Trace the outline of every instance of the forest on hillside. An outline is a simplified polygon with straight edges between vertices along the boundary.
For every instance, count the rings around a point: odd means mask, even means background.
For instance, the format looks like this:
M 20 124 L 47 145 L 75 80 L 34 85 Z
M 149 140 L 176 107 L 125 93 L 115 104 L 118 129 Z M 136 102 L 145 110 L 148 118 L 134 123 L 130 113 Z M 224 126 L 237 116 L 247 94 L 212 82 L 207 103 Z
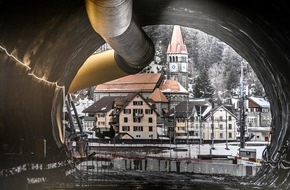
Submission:
M 244 86 L 248 86 L 249 95 L 261 96 L 265 96 L 263 88 L 255 73 L 247 62 L 229 46 L 225 43 L 218 39 L 201 31 L 194 29 L 185 27 L 181 27 L 182 34 L 184 43 L 186 44 L 189 55 L 189 76 L 191 85 L 188 90 L 192 93 L 198 77 L 203 70 L 206 70 L 211 84 L 214 90 L 214 99 L 225 99 L 237 95 L 240 84 L 241 68 L 241 63 L 243 63 Z M 143 28 L 146 33 L 152 40 L 155 45 L 155 58 L 154 63 L 151 63 L 143 72 L 160 72 L 161 68 L 166 69 L 166 53 L 169 42 L 170 43 L 173 27 L 172 25 L 157 25 L 155 26 L 147 26 Z

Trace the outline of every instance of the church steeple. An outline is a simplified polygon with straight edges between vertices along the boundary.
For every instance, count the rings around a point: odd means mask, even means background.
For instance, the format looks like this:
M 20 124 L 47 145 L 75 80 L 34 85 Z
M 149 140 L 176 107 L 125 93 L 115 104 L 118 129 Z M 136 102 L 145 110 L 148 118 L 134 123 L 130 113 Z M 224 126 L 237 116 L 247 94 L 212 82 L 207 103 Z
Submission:
M 183 41 L 181 30 L 181 27 L 178 25 L 174 25 L 170 44 L 168 45 L 167 52 L 167 60 L 168 66 L 167 75 L 169 79 L 173 79 L 178 81 L 183 87 L 187 89 L 188 87 L 188 55 L 187 48 Z
M 186 45 L 184 44 L 181 32 L 180 26 L 178 25 L 174 25 L 172 36 L 170 44 L 169 44 L 167 49 L 167 53 L 187 53 L 185 54 L 189 53 L 187 51 Z

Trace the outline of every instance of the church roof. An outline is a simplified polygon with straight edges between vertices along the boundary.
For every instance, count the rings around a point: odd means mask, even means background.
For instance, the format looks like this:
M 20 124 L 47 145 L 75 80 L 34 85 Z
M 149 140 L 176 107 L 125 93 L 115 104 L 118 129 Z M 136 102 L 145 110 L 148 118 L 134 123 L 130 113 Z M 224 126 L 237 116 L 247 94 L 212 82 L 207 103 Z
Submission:
M 153 102 L 162 102 L 167 103 L 169 102 L 165 95 L 163 94 L 159 88 L 156 88 L 153 93 L 148 97 L 153 100 L 155 101 Z
M 139 74 L 130 75 L 111 81 L 98 85 L 96 87 L 95 91 L 98 92 L 152 92 L 155 88 L 157 84 L 161 77 L 161 73 L 137 73 Z
M 164 80 L 162 84 L 160 85 L 160 89 L 162 93 L 183 93 L 188 94 L 188 92 L 178 81 L 170 79 L 166 79 L 168 80 Z
M 168 46 L 167 53 L 188 53 L 187 50 L 186 45 L 184 44 L 181 32 L 181 29 L 179 25 L 174 25 L 171 41 L 171 42 Z

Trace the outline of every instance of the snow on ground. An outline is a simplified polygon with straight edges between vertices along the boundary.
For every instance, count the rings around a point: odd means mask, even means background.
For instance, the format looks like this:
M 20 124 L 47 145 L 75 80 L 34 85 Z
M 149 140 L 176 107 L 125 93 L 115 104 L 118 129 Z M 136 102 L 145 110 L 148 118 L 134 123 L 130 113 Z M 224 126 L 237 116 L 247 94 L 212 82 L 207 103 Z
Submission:
M 226 144 L 224 143 L 218 143 L 214 144 L 214 149 L 210 152 L 211 145 L 207 144 L 200 144 L 202 145 L 196 144 L 176 144 L 178 145 L 172 144 L 108 144 L 96 143 L 92 143 L 91 146 L 106 146 L 104 147 L 114 146 L 119 147 L 123 146 L 128 147 L 138 147 L 149 146 L 158 147 L 169 148 L 167 149 L 166 149 L 160 153 L 155 153 L 147 154 L 147 156 L 154 157 L 180 158 L 189 158 L 193 159 L 198 158 L 198 155 L 211 155 L 209 154 L 215 155 L 238 156 L 239 152 L 239 146 L 232 144 L 228 144 L 228 146 L 229 150 L 226 149 Z M 256 146 L 250 145 L 252 146 L 247 146 L 244 148 L 256 149 L 256 159 L 258 160 L 262 160 L 262 153 L 266 146 Z

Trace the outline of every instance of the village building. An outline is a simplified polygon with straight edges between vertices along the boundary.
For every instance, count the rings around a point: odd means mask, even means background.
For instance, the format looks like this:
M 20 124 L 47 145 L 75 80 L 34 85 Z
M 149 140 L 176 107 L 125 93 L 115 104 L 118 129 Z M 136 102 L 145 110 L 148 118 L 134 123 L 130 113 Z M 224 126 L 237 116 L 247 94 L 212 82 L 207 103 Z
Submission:
M 158 112 L 161 116 L 179 102 L 188 100 L 189 94 L 187 90 L 176 80 L 165 79 L 164 75 L 160 73 L 139 73 L 137 74 L 131 75 L 124 77 L 98 85 L 97 85 L 94 93 L 95 101 L 96 101 L 102 97 L 107 96 L 126 96 L 130 93 L 134 93 L 137 92 L 141 93 L 144 98 L 149 98 L 154 100 L 158 108 Z
M 157 117 L 160 115 L 156 111 L 154 105 L 149 101 L 144 98 L 140 93 L 137 93 L 126 97 L 126 101 L 123 101 L 123 106 L 119 109 L 115 109 L 112 114 L 117 116 L 119 121 L 119 135 L 121 139 L 157 139 Z
M 250 140 L 253 141 L 269 141 L 271 128 L 271 120 L 270 103 L 266 100 L 264 98 L 256 97 L 251 96 L 250 98 L 249 96 L 245 102 L 246 115 L 247 115 L 246 120 L 247 132 L 248 130 Z
M 168 137 L 174 141 L 174 143 L 198 143 L 199 141 L 203 141 L 203 134 L 202 132 L 205 125 L 202 121 L 205 115 L 211 110 L 212 106 L 208 99 L 194 99 L 190 101 L 184 101 L 179 103 L 169 110 L 169 112 L 164 115 L 164 123 L 167 129 L 166 133 Z
M 204 116 L 203 120 L 204 124 L 203 131 L 203 140 L 206 142 L 210 142 L 213 140 L 216 142 L 235 141 L 237 140 L 237 136 L 238 132 L 237 123 L 238 119 L 236 115 L 230 110 L 230 108 L 223 105 L 214 108 Z
M 160 88 L 161 92 L 165 95 L 169 102 L 168 107 L 170 109 L 172 109 L 174 106 L 175 105 L 179 103 L 179 102 L 186 101 L 189 99 L 189 93 L 178 81 L 170 79 L 166 80 L 164 80 L 161 84 L 159 88 Z
M 154 140 L 158 138 L 157 131 L 157 119 L 159 115 L 156 111 L 155 106 L 155 102 L 150 99 L 146 99 L 139 93 L 131 93 L 126 96 L 109 96 L 103 97 L 92 105 L 82 112 L 95 116 L 95 130 L 100 133 L 106 136 L 113 129 L 117 139 L 154 139 Z
M 145 98 L 149 97 L 154 90 L 160 86 L 164 79 L 164 76 L 160 73 L 139 73 L 137 74 L 129 75 L 124 77 L 101 84 L 97 85 L 94 91 L 94 101 L 96 101 L 105 96 L 127 96 L 128 94 L 137 92 L 142 93 L 142 94 Z
M 114 108 L 114 100 L 118 97 L 114 97 L 106 96 L 108 97 L 103 97 L 87 108 L 83 110 L 83 113 L 85 113 L 94 118 L 96 132 L 107 132 L 109 131 L 111 126 L 112 118 L 110 115 Z

